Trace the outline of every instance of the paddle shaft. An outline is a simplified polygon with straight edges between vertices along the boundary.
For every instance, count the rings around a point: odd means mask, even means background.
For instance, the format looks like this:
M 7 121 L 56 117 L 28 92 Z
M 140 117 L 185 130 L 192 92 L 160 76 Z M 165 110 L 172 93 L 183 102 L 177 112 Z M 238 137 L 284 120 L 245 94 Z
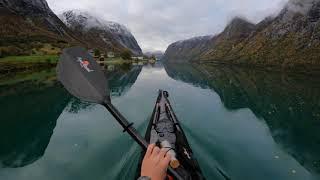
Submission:
M 114 107 L 110 102 L 107 102 L 103 103 L 103 105 L 113 116 L 124 129 L 124 132 L 127 132 L 141 147 L 145 150 L 146 150 L 149 144 L 137 131 L 132 125 L 132 124 L 128 122 L 124 116 L 118 111 L 116 107 Z M 179 180 L 183 180 L 183 178 L 173 169 L 169 166 L 168 169 L 169 173 Z
M 124 132 L 128 132 L 131 137 L 142 147 L 146 150 L 148 146 L 148 144 L 145 139 L 141 136 L 139 134 L 132 126 L 111 103 L 110 98 L 110 90 L 108 87 L 108 82 L 101 68 L 94 58 L 89 54 L 85 48 L 79 47 L 70 48 L 64 49 L 57 66 L 57 76 L 59 80 L 70 93 L 76 97 L 84 101 L 92 102 L 96 103 L 100 103 L 105 106 L 114 117 L 120 124 L 124 128 Z M 174 170 L 169 167 L 168 171 L 179 180 L 184 180 Z

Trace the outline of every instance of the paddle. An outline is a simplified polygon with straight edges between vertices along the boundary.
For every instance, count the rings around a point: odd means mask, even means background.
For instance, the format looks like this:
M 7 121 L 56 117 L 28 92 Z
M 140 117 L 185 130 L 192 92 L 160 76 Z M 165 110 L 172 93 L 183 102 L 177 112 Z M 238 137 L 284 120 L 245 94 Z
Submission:
M 145 151 L 149 144 L 146 141 L 137 131 L 132 125 L 134 123 L 129 123 L 123 115 L 112 105 L 109 93 L 109 89 L 106 77 L 101 68 L 91 55 L 83 48 L 79 47 L 70 48 L 64 49 L 57 66 L 57 75 L 59 80 L 70 93 L 81 100 L 100 104 L 104 106 L 114 117 L 118 122 L 125 130 L 122 132 L 127 132 Z M 168 172 L 175 177 L 182 180 L 181 176 L 170 167 L 169 166 Z

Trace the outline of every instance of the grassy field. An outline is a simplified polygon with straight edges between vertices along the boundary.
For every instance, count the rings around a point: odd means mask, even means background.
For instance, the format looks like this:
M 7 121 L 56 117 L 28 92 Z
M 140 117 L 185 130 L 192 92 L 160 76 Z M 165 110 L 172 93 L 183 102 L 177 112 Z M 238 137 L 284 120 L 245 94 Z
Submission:
M 0 76 L 6 74 L 8 74 L 18 72 L 31 71 L 38 70 L 44 68 L 48 68 L 56 66 L 56 65 L 59 60 L 59 56 L 57 55 L 32 55 L 30 56 L 10 56 L 2 58 L 0 58 Z M 100 62 L 98 63 L 103 63 L 107 65 L 118 65 L 136 63 L 147 63 L 151 61 L 145 60 L 141 61 L 125 60 L 119 57 L 115 57 L 117 58 L 106 58 L 104 62 Z
M 37 70 L 56 66 L 57 63 L 59 58 L 57 55 L 34 55 L 30 56 L 10 56 L 2 58 L 0 58 L 0 76 L 7 75 L 12 73 L 21 72 L 28 72 Z
M 0 63 L 57 63 L 59 59 L 59 56 L 55 55 L 33 55 L 31 56 L 10 56 L 2 58 L 0 58 Z M 116 57 L 114 58 L 106 58 L 105 63 L 108 64 L 120 65 L 122 64 L 135 62 L 137 61 L 129 60 L 124 60 L 120 57 Z M 138 61 L 136 62 L 148 62 L 148 60 L 142 60 Z
M 10 56 L 2 58 L 0 58 L 0 63 L 57 63 L 59 58 L 59 56 L 55 55 L 35 55 L 33 56 Z

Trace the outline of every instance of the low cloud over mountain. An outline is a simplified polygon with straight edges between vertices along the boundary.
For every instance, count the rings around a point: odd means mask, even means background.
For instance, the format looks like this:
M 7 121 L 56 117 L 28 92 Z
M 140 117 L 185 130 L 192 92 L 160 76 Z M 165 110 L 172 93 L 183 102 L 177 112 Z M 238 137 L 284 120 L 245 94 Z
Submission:
M 190 38 L 196 36 L 201 36 L 209 34 L 215 34 L 222 31 L 228 22 L 235 16 L 245 17 L 256 24 L 267 16 L 278 13 L 283 7 L 287 0 L 240 0 L 230 0 L 226 1 L 222 0 L 187 0 L 183 1 L 161 0 L 120 0 L 92 0 L 88 1 L 86 0 L 68 1 L 68 3 L 64 0 L 48 0 L 49 5 L 57 14 L 61 14 L 63 11 L 71 9 L 79 9 L 88 11 L 99 17 L 112 21 L 118 22 L 128 27 L 135 36 L 142 49 L 146 51 L 155 50 L 160 50 L 164 51 L 170 43 L 180 40 Z

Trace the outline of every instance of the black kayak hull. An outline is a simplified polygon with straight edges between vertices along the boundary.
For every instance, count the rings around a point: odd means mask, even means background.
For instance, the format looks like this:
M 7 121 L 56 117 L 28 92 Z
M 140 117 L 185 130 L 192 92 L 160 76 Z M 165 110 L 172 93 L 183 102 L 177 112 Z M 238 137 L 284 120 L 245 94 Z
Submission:
M 193 153 L 181 125 L 176 116 L 168 99 L 169 94 L 165 91 L 159 90 L 159 94 L 155 105 L 153 111 L 145 136 L 146 142 L 155 144 L 160 147 L 166 142 L 175 153 L 177 159 L 180 165 L 180 166 L 175 169 L 180 176 L 187 180 L 200 180 L 205 179 L 202 174 L 201 170 L 197 161 L 193 156 Z M 139 173 L 142 162 L 143 157 L 145 152 L 142 152 L 138 171 Z

